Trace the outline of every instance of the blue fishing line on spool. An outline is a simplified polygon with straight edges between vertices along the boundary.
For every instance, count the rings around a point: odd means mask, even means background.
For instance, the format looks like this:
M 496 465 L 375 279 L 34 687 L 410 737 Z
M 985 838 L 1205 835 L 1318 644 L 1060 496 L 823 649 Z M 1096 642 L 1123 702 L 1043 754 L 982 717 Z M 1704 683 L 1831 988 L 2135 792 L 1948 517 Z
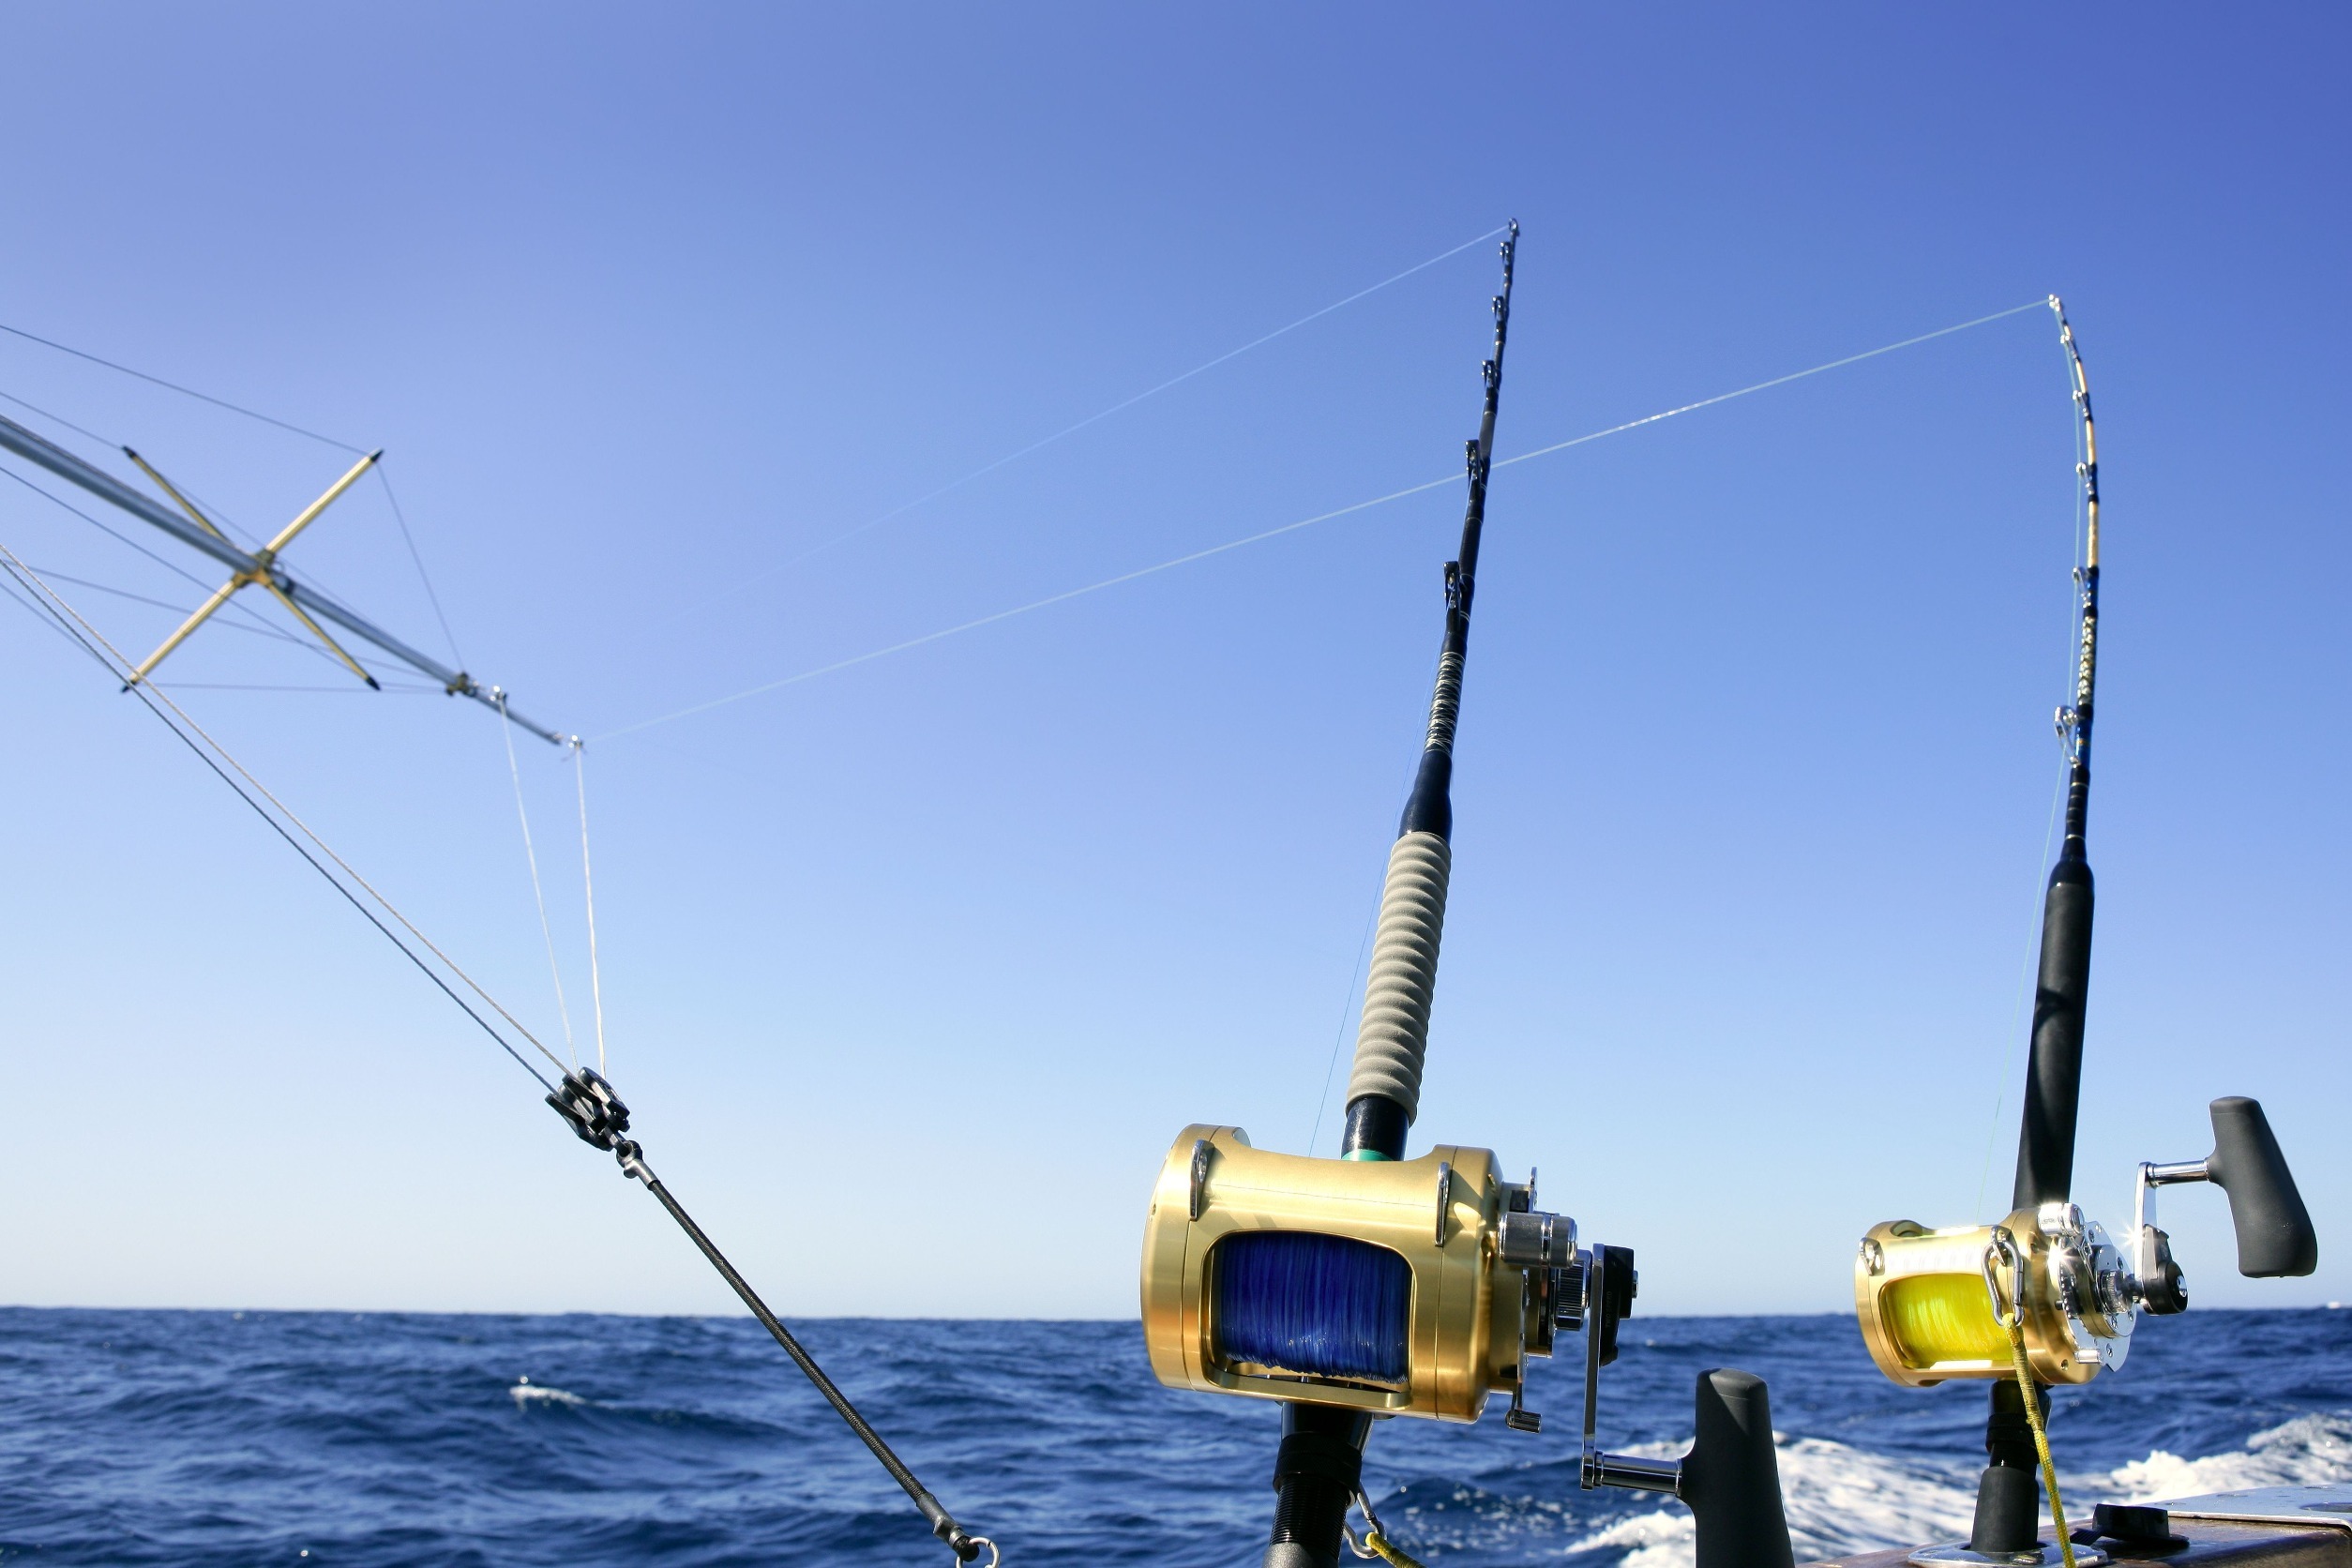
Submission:
M 1251 1231 L 1229 1235 L 1216 1246 L 1215 1342 L 1217 1353 L 1228 1362 L 1248 1362 L 1296 1373 L 1400 1384 L 1408 1380 L 1411 1271 L 1403 1258 L 1385 1248 L 1357 1240 L 1302 1232 Z

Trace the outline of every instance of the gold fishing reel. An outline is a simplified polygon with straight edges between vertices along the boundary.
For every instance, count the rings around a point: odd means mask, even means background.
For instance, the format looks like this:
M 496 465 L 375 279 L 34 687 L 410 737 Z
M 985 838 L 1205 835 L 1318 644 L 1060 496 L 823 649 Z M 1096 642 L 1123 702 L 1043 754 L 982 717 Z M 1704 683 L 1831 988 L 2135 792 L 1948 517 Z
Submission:
M 1630 1313 L 1636 1283 L 1628 1249 L 1578 1247 L 1574 1220 L 1534 1209 L 1534 1184 L 1505 1181 L 1491 1151 L 1441 1144 L 1411 1161 L 1327 1159 L 1255 1150 L 1240 1128 L 1194 1124 L 1176 1138 L 1153 1191 L 1143 1247 L 1140 1304 L 1153 1374 L 1168 1387 L 1341 1406 L 1376 1413 L 1474 1423 L 1496 1388 L 1512 1394 L 1511 1426 L 1537 1430 L 1541 1419 L 1522 1403 L 1527 1358 L 1551 1355 L 1557 1328 L 1585 1328 L 1592 1306 L 1614 1356 L 1616 1321 Z
M 2013 1377 L 2012 1344 L 2002 1318 L 2017 1313 L 2029 1364 L 2043 1384 L 2079 1384 L 2123 1364 L 2143 1295 L 2129 1261 L 2102 1227 L 2071 1203 L 2049 1203 L 2013 1213 L 1999 1225 L 1932 1229 L 1907 1220 L 1875 1226 L 1862 1242 L 1855 1265 L 1856 1308 L 1865 1344 L 1881 1372 L 1900 1385 L 1923 1388 L 1952 1380 Z

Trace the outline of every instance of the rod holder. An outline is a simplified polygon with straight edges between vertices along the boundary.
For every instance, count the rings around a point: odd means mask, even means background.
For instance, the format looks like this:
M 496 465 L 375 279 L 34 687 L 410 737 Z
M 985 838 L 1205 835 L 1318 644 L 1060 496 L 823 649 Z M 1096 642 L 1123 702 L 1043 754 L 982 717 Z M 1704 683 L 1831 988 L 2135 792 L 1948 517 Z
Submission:
M 1587 1450 L 1582 1466 L 1582 1485 L 1671 1493 L 1691 1508 L 1696 1523 L 1696 1568 L 1793 1568 L 1794 1559 L 1778 1472 L 1767 1383 L 1760 1377 L 1741 1370 L 1719 1367 L 1700 1373 L 1696 1382 L 1694 1446 L 1681 1461 L 1659 1461 Z

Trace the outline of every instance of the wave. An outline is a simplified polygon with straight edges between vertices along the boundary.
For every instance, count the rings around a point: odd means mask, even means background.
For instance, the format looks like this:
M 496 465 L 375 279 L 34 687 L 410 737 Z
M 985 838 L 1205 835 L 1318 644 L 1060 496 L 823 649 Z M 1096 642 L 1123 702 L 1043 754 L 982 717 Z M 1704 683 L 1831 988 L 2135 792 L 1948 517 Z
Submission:
M 582 1409 L 592 1403 L 588 1400 L 568 1391 L 550 1386 L 532 1384 L 526 1376 L 506 1390 L 520 1409 L 528 1409 L 535 1404 L 545 1403 Z
M 2161 1449 L 2141 1459 L 2118 1468 L 2106 1478 L 2118 1494 L 2096 1500 L 2151 1500 L 2257 1486 L 2352 1483 L 2352 1414 L 2312 1414 L 2256 1434 L 2244 1450 L 2199 1458 L 2184 1458 Z
M 773 1560 L 892 1568 L 936 1548 L 919 1517 L 755 1321 L 717 1319 L 0 1310 L 0 1555 L 70 1568 L 249 1568 L 256 1561 L 330 1561 L 353 1568 L 730 1568 Z M 1169 1393 L 1153 1381 L 1134 1322 L 809 1321 L 805 1338 L 937 1492 L 1033 1568 L 1234 1568 L 1263 1554 L 1275 1413 L 1264 1404 Z M 1885 1383 L 1857 1346 L 1850 1317 L 1652 1319 L 1610 1370 L 1609 1446 L 1665 1456 L 1687 1447 L 1694 1378 L 1704 1365 L 1742 1364 L 1772 1381 L 1786 1496 L 1801 1560 L 1961 1535 L 1977 1484 L 1983 1389 L 1961 1383 L 1918 1395 Z M 2352 1483 L 2352 1312 L 2212 1313 L 2174 1319 L 2134 1349 L 2133 1376 L 2072 1392 L 2058 1410 L 2058 1447 L 2071 1509 L 2268 1483 Z M 1690 1515 L 1670 1499 L 1578 1489 L 1574 1442 L 1507 1435 L 1484 1426 L 1392 1421 L 1366 1455 L 1367 1485 L 1397 1542 L 1436 1568 L 1666 1568 L 1694 1560 Z M 1581 1368 L 1571 1364 L 1543 1392 L 1572 1406 Z

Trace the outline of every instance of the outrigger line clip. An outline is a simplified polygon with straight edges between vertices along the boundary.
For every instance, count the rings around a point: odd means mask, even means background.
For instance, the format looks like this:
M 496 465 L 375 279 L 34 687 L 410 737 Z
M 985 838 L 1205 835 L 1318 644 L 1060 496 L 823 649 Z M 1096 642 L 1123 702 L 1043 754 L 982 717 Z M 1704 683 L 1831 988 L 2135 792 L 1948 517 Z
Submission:
M 644 1162 L 641 1146 L 627 1137 L 631 1114 L 608 1079 L 591 1068 L 580 1067 L 565 1072 L 559 1087 L 545 1098 L 581 1141 L 614 1154 L 624 1175 L 642 1183 L 821 1394 L 912 1500 L 935 1534 L 963 1562 L 972 1562 L 985 1547 L 989 1555 L 986 1568 L 998 1568 L 1001 1556 L 994 1541 L 968 1532 L 918 1480 L 746 1281 Z
M 1340 1526 L 1342 1534 L 1350 1551 L 1358 1558 L 1366 1560 L 1381 1560 L 1395 1568 L 1423 1568 L 1422 1564 L 1388 1539 L 1366 1495 L 1359 1486 L 1352 1494 L 1352 1503 L 1364 1519 L 1366 1528 L 1361 1539 L 1343 1517 Z
M 629 1128 L 629 1108 L 619 1099 L 609 1081 L 593 1069 L 578 1068 L 566 1073 L 559 1089 L 546 1096 L 547 1103 L 565 1118 L 578 1138 L 596 1148 L 618 1153 L 626 1140 L 624 1136 Z

